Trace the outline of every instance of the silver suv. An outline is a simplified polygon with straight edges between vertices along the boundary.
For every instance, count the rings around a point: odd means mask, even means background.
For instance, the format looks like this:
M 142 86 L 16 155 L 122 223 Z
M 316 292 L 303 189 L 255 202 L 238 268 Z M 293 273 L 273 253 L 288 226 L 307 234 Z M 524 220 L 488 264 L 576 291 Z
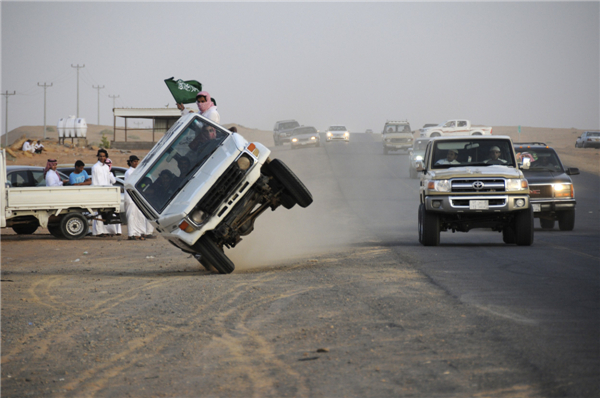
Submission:
M 276 121 L 273 132 L 273 139 L 276 146 L 284 145 L 282 144 L 291 142 L 292 130 L 295 128 L 300 126 L 296 120 L 285 120 L 281 121 Z
M 288 209 L 296 205 L 306 207 L 313 202 L 311 193 L 289 168 L 280 159 L 269 159 L 270 149 L 257 142 L 250 143 L 237 133 L 233 133 L 197 114 L 191 113 L 181 117 L 155 146 L 126 181 L 125 188 L 137 206 L 163 237 L 183 251 L 194 254 L 203 266 L 210 270 L 215 269 L 220 273 L 232 273 L 234 265 L 224 252 L 224 247 L 233 248 L 246 235 L 253 231 L 256 218 L 268 209 L 274 210 L 281 205 Z

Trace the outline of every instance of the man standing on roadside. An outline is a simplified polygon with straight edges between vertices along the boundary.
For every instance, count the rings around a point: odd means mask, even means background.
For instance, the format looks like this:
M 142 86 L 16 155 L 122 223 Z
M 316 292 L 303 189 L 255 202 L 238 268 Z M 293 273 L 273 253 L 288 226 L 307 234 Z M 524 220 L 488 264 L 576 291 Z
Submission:
M 98 162 L 92 167 L 92 186 L 104 186 L 113 184 L 117 181 L 110 171 L 109 167 L 106 163 L 108 156 L 106 149 L 99 149 L 97 153 Z M 111 234 L 106 225 L 101 221 L 94 219 L 93 226 L 93 235 L 101 237 L 110 237 Z

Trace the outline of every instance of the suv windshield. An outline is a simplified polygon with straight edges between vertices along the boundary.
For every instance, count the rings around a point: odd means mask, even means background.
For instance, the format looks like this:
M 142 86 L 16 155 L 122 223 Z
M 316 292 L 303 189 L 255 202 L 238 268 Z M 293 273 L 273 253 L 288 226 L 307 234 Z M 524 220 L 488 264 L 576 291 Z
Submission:
M 195 117 L 159 158 L 145 176 L 136 184 L 136 188 L 147 201 L 160 213 L 167 205 L 174 194 L 184 187 L 190 175 L 195 173 L 222 142 L 228 137 L 229 133 L 214 125 L 208 124 Z
M 466 166 L 481 166 L 502 165 L 515 167 L 515 162 L 511 142 L 507 140 L 487 140 L 468 139 L 438 141 L 433 143 L 434 147 L 431 153 L 433 157 L 431 163 L 433 169 Z
M 529 158 L 531 162 L 528 172 L 546 172 L 550 171 L 555 172 L 564 172 L 562 165 L 555 151 L 550 148 L 528 148 L 527 151 L 519 152 L 517 154 L 517 160 L 521 163 L 523 158 Z
M 400 125 L 385 125 L 384 129 L 384 133 L 394 133 L 398 132 L 403 133 L 410 133 L 411 131 L 410 126 L 407 124 L 402 124 Z
M 346 131 L 346 127 L 344 126 L 331 126 L 329 129 L 329 131 Z
M 414 143 L 413 147 L 413 151 L 418 151 L 423 152 L 427 146 L 428 140 L 416 140 Z
M 278 129 L 281 130 L 285 130 L 292 129 L 296 127 L 299 127 L 299 123 L 297 122 L 288 122 L 280 124 Z

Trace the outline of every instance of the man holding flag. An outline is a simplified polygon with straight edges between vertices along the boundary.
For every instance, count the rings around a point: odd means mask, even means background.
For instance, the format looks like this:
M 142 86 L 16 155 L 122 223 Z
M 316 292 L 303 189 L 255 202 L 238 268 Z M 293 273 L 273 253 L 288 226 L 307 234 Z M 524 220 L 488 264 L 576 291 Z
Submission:
M 211 120 L 216 123 L 220 124 L 220 116 L 217 110 L 216 103 L 211 98 L 209 93 L 205 91 L 202 91 L 202 84 L 195 80 L 185 81 L 180 79 L 176 81 L 172 78 L 164 80 L 175 99 L 178 109 L 182 110 L 182 114 L 189 113 L 190 111 L 185 109 L 183 104 L 195 102 L 197 103 L 201 115 Z

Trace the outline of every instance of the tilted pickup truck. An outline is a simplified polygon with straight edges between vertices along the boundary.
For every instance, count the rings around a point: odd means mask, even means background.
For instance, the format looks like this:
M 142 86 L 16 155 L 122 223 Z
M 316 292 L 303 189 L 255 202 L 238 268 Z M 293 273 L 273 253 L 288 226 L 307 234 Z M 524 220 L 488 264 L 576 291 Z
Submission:
M 83 238 L 89 231 L 89 220 L 97 217 L 108 223 L 117 223 L 121 222 L 119 215 L 121 207 L 121 195 L 120 188 L 116 186 L 70 186 L 48 187 L 11 187 L 6 178 L 6 153 L 4 149 L 0 153 L 0 185 L 2 201 L 0 207 L 0 228 L 11 227 L 18 234 L 32 234 L 40 227 L 47 228 L 55 237 L 73 240 Z
M 470 120 L 460 119 L 453 119 L 439 125 L 426 128 L 420 129 L 420 138 L 426 138 L 444 136 L 453 136 L 476 135 L 492 135 L 492 127 L 472 127 Z
M 488 228 L 501 232 L 504 243 L 528 246 L 533 243 L 533 213 L 530 201 L 528 183 L 519 167 L 511 139 L 507 136 L 472 136 L 468 137 L 433 137 L 426 146 L 424 161 L 420 165 L 420 203 L 418 213 L 418 230 L 419 242 L 426 246 L 437 246 L 440 242 L 440 231 L 467 232 L 475 228 Z M 524 162 L 523 168 L 528 168 L 528 162 Z
M 214 269 L 220 273 L 231 273 L 234 269 L 234 264 L 224 252 L 224 247 L 232 248 L 254 229 L 254 222 L 258 216 L 268 209 L 274 210 L 281 205 L 288 209 L 296 205 L 306 207 L 313 202 L 311 193 L 289 168 L 280 159 L 270 159 L 270 149 L 257 142 L 250 143 L 240 135 L 229 131 L 198 114 L 191 113 L 181 117 L 161 139 L 141 162 L 125 183 L 125 188 L 134 202 L 159 233 L 175 246 L 191 254 L 208 270 Z

